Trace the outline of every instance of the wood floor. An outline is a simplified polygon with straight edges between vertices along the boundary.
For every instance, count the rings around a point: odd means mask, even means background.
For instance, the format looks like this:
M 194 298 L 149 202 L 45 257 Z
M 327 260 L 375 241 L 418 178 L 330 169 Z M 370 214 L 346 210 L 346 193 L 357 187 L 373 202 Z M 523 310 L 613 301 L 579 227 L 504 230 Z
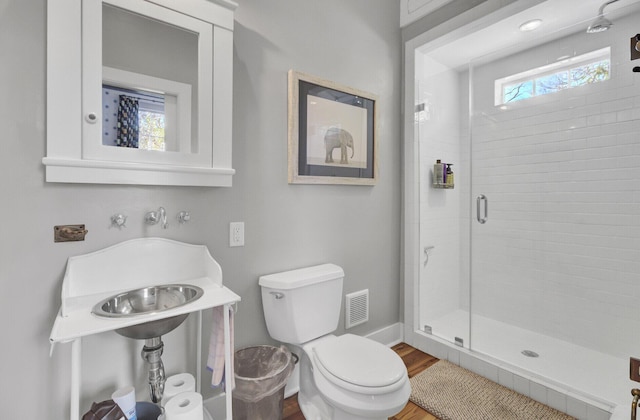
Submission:
M 407 367 L 409 378 L 413 377 L 439 360 L 404 343 L 400 343 L 392 348 L 401 358 Z M 432 415 L 413 403 L 409 401 L 405 407 L 401 412 L 390 418 L 390 420 L 438 420 L 438 418 Z M 283 416 L 283 420 L 305 420 L 305 418 L 300 410 L 297 400 L 297 394 L 284 400 Z

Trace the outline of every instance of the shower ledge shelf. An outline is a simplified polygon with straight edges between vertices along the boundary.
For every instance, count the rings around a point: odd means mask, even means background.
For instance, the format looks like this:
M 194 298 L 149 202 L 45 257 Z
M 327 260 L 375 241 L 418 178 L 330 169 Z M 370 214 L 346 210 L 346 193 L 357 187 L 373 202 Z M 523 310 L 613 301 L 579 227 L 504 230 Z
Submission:
M 202 355 L 202 310 L 219 306 L 227 308 L 240 301 L 240 297 L 222 284 L 222 271 L 220 266 L 211 256 L 206 246 L 188 244 L 162 238 L 141 238 L 123 242 L 95 252 L 69 258 L 63 280 L 60 309 L 57 315 L 50 336 L 51 352 L 55 343 L 72 342 L 71 391 L 70 420 L 80 420 L 81 347 L 82 337 L 147 322 L 198 311 L 198 330 L 196 350 L 196 387 L 200 390 Z M 94 305 L 113 295 L 130 290 L 166 284 L 178 284 L 199 286 L 205 292 L 199 299 L 179 307 L 153 314 L 138 315 L 128 318 L 101 318 L 91 313 Z M 230 323 L 227 309 L 224 313 L 225 369 L 231 370 Z M 232 397 L 229 391 L 225 396 L 226 413 L 232 418 Z

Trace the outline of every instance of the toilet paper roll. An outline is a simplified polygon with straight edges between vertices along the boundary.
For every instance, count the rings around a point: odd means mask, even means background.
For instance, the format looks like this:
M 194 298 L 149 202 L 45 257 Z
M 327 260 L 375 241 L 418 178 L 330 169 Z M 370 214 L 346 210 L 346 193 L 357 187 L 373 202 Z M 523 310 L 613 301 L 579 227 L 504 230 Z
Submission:
M 202 395 L 195 392 L 185 392 L 177 395 L 170 399 L 165 406 L 165 414 L 166 420 L 203 420 L 204 416 Z
M 163 397 L 161 404 L 164 407 L 171 398 L 181 393 L 186 392 L 194 392 L 196 388 L 195 383 L 195 379 L 192 374 L 186 373 L 182 373 L 171 376 L 166 380 L 165 385 Z

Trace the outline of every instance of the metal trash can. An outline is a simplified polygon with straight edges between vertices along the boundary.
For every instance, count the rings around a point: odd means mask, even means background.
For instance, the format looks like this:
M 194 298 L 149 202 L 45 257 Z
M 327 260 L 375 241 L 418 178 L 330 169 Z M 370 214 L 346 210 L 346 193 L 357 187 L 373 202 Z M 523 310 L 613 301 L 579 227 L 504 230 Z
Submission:
M 157 405 L 153 403 L 149 402 L 136 402 L 136 410 L 137 420 L 157 420 L 162 413 L 161 408 Z
M 295 365 L 294 355 L 284 346 L 278 347 L 264 345 L 244 348 L 236 351 L 234 360 L 235 388 L 232 393 L 233 415 L 233 420 L 273 420 L 282 419 L 284 395 L 284 389 L 287 381 Z

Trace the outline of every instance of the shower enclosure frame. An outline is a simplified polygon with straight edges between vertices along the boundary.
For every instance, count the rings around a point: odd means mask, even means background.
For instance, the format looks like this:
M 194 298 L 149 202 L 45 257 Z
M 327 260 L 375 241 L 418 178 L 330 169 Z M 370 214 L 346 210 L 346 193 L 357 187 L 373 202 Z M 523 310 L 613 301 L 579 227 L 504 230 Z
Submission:
M 426 181 L 420 174 L 419 138 L 416 134 L 417 126 L 414 119 L 415 101 L 415 50 L 428 43 L 443 45 L 462 35 L 492 24 L 543 1 L 517 1 L 503 7 L 496 1 L 490 0 L 445 22 L 405 42 L 404 47 L 404 85 L 403 108 L 404 147 L 403 154 L 403 218 L 404 338 L 407 343 L 439 358 L 450 361 L 502 384 L 507 376 L 514 385 L 512 389 L 535 398 L 541 391 L 555 397 L 546 402 L 553 407 L 570 414 L 581 413 L 576 417 L 592 419 L 608 419 L 615 406 L 604 400 L 573 394 L 570 389 L 564 389 L 555 382 L 503 362 L 488 355 L 469 350 L 469 342 L 463 347 L 423 331 L 419 312 L 420 298 L 419 287 L 421 267 L 425 259 L 420 238 L 420 183 Z M 469 211 L 475 216 L 475 202 L 472 210 L 469 202 Z M 469 195 L 462 196 L 463 200 L 473 198 Z
M 415 81 L 415 50 L 426 43 L 435 42 L 444 44 L 464 34 L 489 25 L 538 3 L 542 3 L 545 0 L 517 1 L 505 7 L 499 0 L 489 0 L 405 42 L 403 52 L 404 56 L 403 127 L 404 136 L 403 149 L 403 255 L 404 263 L 403 269 L 404 287 L 404 340 L 419 339 L 413 333 L 420 328 L 419 313 L 415 310 L 419 305 L 419 295 L 417 291 L 420 272 L 419 268 L 423 261 L 423 254 L 420 249 L 420 197 L 419 184 L 420 176 L 418 139 L 414 132 L 415 128 L 414 112 L 415 102 L 414 84 L 410 82 Z

